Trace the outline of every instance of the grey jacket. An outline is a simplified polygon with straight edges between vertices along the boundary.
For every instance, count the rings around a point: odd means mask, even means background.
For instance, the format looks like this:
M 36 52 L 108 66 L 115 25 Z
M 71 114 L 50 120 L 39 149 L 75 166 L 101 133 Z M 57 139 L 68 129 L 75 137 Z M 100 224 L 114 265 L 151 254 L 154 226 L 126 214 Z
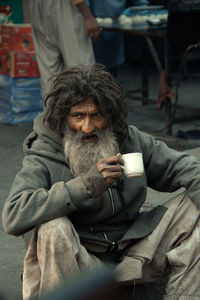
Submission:
M 123 175 L 117 183 L 110 187 L 94 166 L 87 174 L 74 178 L 64 157 L 62 139 L 53 131 L 44 128 L 42 114 L 36 118 L 34 125 L 34 131 L 25 139 L 24 148 L 25 155 L 22 168 L 16 176 L 8 198 L 4 206 L 2 218 L 4 230 L 9 234 L 18 235 L 23 235 L 39 224 L 66 215 L 73 223 L 81 238 L 108 242 L 142 238 L 150 233 L 156 226 L 167 209 L 163 206 L 159 206 L 148 212 L 139 212 L 146 198 L 147 186 L 159 191 L 172 192 L 184 186 L 192 200 L 200 209 L 200 165 L 192 156 L 172 150 L 161 141 L 157 141 L 151 136 L 143 133 L 133 126 L 129 126 L 128 133 L 120 147 L 121 153 L 142 152 L 144 161 L 145 173 L 140 178 L 126 179 Z

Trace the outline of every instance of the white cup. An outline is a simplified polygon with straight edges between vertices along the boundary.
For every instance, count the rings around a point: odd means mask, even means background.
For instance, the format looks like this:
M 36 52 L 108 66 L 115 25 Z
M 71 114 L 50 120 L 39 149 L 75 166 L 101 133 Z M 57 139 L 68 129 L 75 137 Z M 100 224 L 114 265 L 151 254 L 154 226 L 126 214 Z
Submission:
M 144 167 L 143 162 L 142 153 L 129 153 L 127 154 L 123 154 L 122 156 L 123 162 L 124 160 L 124 164 L 122 167 L 124 171 L 125 176 L 128 178 L 132 178 L 142 176 L 142 175 L 144 172 Z

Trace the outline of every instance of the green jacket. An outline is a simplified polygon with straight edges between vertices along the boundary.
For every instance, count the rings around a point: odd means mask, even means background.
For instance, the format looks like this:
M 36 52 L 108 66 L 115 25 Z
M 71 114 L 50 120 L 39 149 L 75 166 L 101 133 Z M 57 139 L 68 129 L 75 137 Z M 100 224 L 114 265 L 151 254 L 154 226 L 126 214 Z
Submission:
M 172 192 L 182 187 L 186 189 L 193 202 L 200 208 L 200 164 L 191 156 L 173 150 L 167 147 L 165 143 L 156 140 L 151 136 L 143 133 L 133 126 L 129 126 L 128 133 L 120 147 L 121 154 L 132 152 L 143 152 L 145 173 L 141 177 L 128 179 L 123 176 L 119 182 L 110 188 L 95 166 L 86 174 L 75 178 L 74 179 L 64 157 L 62 139 L 54 132 L 43 127 L 42 121 L 44 116 L 40 115 L 35 119 L 33 131 L 24 142 L 24 149 L 25 155 L 22 168 L 16 176 L 8 198 L 4 206 L 2 218 L 4 230 L 9 234 L 18 235 L 23 235 L 32 229 L 37 225 L 62 216 L 68 216 L 73 223 L 81 238 L 108 242 L 141 238 L 149 234 L 157 225 L 166 209 L 164 205 L 155 207 L 151 212 L 139 212 L 146 198 L 147 186 L 159 191 Z

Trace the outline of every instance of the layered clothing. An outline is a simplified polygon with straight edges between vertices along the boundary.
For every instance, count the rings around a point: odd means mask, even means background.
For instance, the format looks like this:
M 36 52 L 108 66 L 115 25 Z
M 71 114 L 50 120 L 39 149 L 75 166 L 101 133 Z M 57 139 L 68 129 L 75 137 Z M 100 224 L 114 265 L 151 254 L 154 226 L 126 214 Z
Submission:
M 25 155 L 22 168 L 16 176 L 8 198 L 3 208 L 2 223 L 5 231 L 16 236 L 23 235 L 27 248 L 24 260 L 23 285 L 23 300 L 29 300 L 54 288 L 64 279 L 69 280 L 73 274 L 77 273 L 84 269 L 89 269 L 104 265 L 108 261 L 114 263 L 117 280 L 129 285 L 156 280 L 168 276 L 164 299 L 199 299 L 200 295 L 199 283 L 196 279 L 200 270 L 200 244 L 199 240 L 200 228 L 200 200 L 199 196 L 200 184 L 199 176 L 200 166 L 195 158 L 184 153 L 175 151 L 167 147 L 165 143 L 158 141 L 153 137 L 140 131 L 135 126 L 129 126 L 127 132 L 118 138 L 121 153 L 139 152 L 143 153 L 144 173 L 141 177 L 129 179 L 123 176 L 114 184 L 110 187 L 94 165 L 87 173 L 74 177 L 70 171 L 68 159 L 64 154 L 63 139 L 53 131 L 43 127 L 43 113 L 35 119 L 33 131 L 26 139 L 24 143 L 24 151 Z M 187 190 L 188 195 L 180 194 L 175 198 L 154 208 L 150 211 L 141 211 L 146 198 L 147 186 L 162 192 L 173 192 L 182 187 Z
M 118 182 L 110 186 L 106 182 L 95 166 L 88 172 L 75 178 L 71 173 L 67 160 L 64 155 L 62 138 L 54 132 L 44 127 L 43 122 L 43 113 L 35 119 L 34 130 L 26 139 L 24 143 L 24 151 L 25 155 L 22 168 L 16 176 L 3 210 L 3 226 L 8 233 L 16 235 L 23 235 L 37 225 L 62 216 L 68 216 L 75 227 L 81 239 L 101 241 L 110 244 L 114 242 L 143 238 L 152 232 L 160 221 L 166 210 L 164 203 L 147 212 L 140 211 L 146 199 L 147 187 L 164 192 L 173 192 L 184 186 L 189 196 L 196 206 L 200 209 L 200 200 L 199 196 L 200 184 L 199 176 L 200 172 L 200 166 L 194 157 L 182 152 L 178 152 L 167 147 L 165 143 L 158 141 L 153 137 L 140 131 L 135 126 L 129 126 L 127 133 L 121 138 L 119 147 L 121 153 L 139 152 L 143 153 L 144 168 L 145 172 L 141 177 L 128 179 L 123 175 Z

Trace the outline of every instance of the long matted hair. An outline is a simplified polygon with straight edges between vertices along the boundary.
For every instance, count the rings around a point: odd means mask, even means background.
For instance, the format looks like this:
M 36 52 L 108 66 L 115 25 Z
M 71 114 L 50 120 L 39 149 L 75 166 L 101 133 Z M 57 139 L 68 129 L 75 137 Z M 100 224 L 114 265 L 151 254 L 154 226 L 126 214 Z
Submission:
M 105 71 L 105 67 L 99 64 L 95 64 L 89 67 L 82 65 L 76 66 L 65 70 L 56 76 L 54 76 L 51 91 L 43 98 L 44 110 L 44 125 L 49 128 L 57 132 L 61 136 L 63 136 L 66 124 L 66 119 L 71 107 L 91 97 L 99 110 L 106 119 L 113 130 L 117 138 L 122 137 L 127 131 L 127 120 L 128 108 L 124 96 L 124 90 L 117 81 L 113 78 L 111 74 Z

